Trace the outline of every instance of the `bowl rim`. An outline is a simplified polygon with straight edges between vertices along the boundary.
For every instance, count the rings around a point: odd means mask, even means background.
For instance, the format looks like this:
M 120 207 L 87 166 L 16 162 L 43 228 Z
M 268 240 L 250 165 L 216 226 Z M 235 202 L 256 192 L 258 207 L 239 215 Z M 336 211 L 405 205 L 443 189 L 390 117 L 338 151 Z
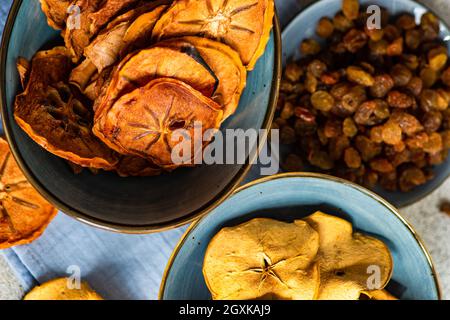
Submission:
M 281 37 L 283 42 L 286 40 L 286 34 L 293 29 L 306 14 L 316 6 L 323 5 L 322 1 L 321 0 L 313 2 L 303 7 L 299 13 L 294 17 L 290 21 L 283 29 Z M 413 205 L 424 199 L 430 195 L 435 191 L 441 187 L 450 177 L 450 171 L 448 174 L 443 176 L 442 180 L 433 187 L 426 191 L 415 199 L 409 199 L 397 206 L 400 209 Z M 413 3 L 423 8 L 437 16 L 439 19 L 441 24 L 450 32 L 450 25 L 433 10 L 427 5 L 421 2 L 420 3 L 414 0 L 399 0 Z M 286 60 L 288 61 L 289 57 L 285 56 Z M 283 53 L 282 60 L 284 59 L 284 51 Z M 449 158 L 447 161 L 450 161 L 450 153 Z M 375 2 L 378 0 L 372 0 Z M 338 1 L 340 0 L 333 0 Z
M 336 177 L 319 173 L 301 172 L 293 173 L 283 173 L 258 179 L 240 187 L 233 192 L 232 196 L 258 185 L 266 183 L 274 180 L 312 178 L 345 185 L 350 187 L 356 191 L 360 192 L 376 201 L 388 209 L 404 226 L 411 234 L 425 257 L 435 284 L 438 300 L 442 300 L 442 291 L 438 274 L 437 274 L 433 260 L 423 241 L 414 228 L 401 214 L 396 207 L 380 196 L 373 192 L 355 183 Z M 165 291 L 168 277 L 171 271 L 174 262 L 177 257 L 179 252 L 193 231 L 203 220 L 207 216 L 214 213 L 211 212 L 207 215 L 206 215 L 192 223 L 180 239 L 170 257 L 164 272 L 158 295 L 158 300 L 164 300 L 163 298 Z
M 14 0 L 8 15 L 3 34 L 0 51 L 0 101 L 1 113 L 4 131 L 12 153 L 19 166 L 27 178 L 39 193 L 62 212 L 78 221 L 97 228 L 112 232 L 128 234 L 147 234 L 171 230 L 192 222 L 205 215 L 227 199 L 246 177 L 257 155 L 255 154 L 252 158 L 248 157 L 246 162 L 234 176 L 227 186 L 206 204 L 200 208 L 188 213 L 177 219 L 163 223 L 137 226 L 113 223 L 100 219 L 92 217 L 88 214 L 82 212 L 73 208 L 66 204 L 48 190 L 43 182 L 36 178 L 22 157 L 19 147 L 12 134 L 12 126 L 7 119 L 9 119 L 9 113 L 6 100 L 6 66 L 11 34 L 16 21 L 16 17 L 24 0 Z M 281 29 L 276 9 L 273 20 L 274 52 L 274 71 L 269 101 L 264 120 L 260 129 L 266 129 L 257 143 L 258 151 L 267 139 L 267 130 L 270 129 L 274 116 L 278 99 L 282 68 L 281 64 L 282 58 Z

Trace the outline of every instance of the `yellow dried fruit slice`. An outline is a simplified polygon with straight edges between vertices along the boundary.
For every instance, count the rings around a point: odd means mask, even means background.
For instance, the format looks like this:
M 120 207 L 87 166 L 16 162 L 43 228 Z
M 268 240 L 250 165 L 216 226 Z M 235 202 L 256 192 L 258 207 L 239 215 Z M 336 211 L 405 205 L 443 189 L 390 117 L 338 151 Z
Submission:
M 203 267 L 203 274 L 213 299 L 220 300 L 280 299 L 310 300 L 316 297 L 320 283 L 318 265 L 314 262 L 319 246 L 319 236 L 306 222 L 287 223 L 270 219 L 258 218 L 234 227 L 223 228 L 211 241 L 206 252 Z
M 320 275 L 321 281 L 318 300 L 358 300 L 361 292 L 369 290 L 369 286 L 375 285 L 379 289 L 383 289 L 391 278 L 393 267 L 393 262 L 389 250 L 385 244 L 379 240 L 359 233 L 354 233 L 351 223 L 339 218 L 325 214 L 320 211 L 302 220 L 302 224 L 305 221 L 318 232 L 320 240 L 320 246 L 317 260 L 320 267 Z
M 159 46 L 174 46 L 179 48 L 193 45 L 218 79 L 218 87 L 211 98 L 223 107 L 224 111 L 224 120 L 234 113 L 237 108 L 243 91 L 246 85 L 246 78 L 247 72 L 240 59 L 238 54 L 228 46 L 219 42 L 205 38 L 197 37 L 184 37 L 173 40 L 168 40 L 160 43 Z
M 4 249 L 19 245 L 28 244 L 40 237 L 58 211 L 50 204 L 32 187 L 23 174 L 14 159 L 6 141 L 0 138 L 0 249 Z
M 91 131 L 92 123 L 92 112 L 80 99 L 75 96 L 67 84 L 69 74 L 72 66 L 70 56 L 65 48 L 57 47 L 51 50 L 39 52 L 32 59 L 30 75 L 25 92 L 16 97 L 14 114 L 17 123 L 34 141 L 48 151 L 62 158 L 82 166 L 108 170 L 113 169 L 118 160 L 114 152 L 95 137 Z
M 82 282 L 79 288 L 74 287 L 74 285 L 66 278 L 60 278 L 48 282 L 36 287 L 29 292 L 24 298 L 24 300 L 55 301 L 60 300 L 79 300 L 83 301 L 92 300 L 103 300 L 103 298 L 93 290 L 90 287 L 86 282 Z
M 172 5 L 156 24 L 153 33 L 153 37 L 158 40 L 180 36 L 193 35 L 198 35 L 224 42 L 237 51 L 248 70 L 252 70 L 260 56 L 264 53 L 265 48 L 270 38 L 270 34 L 274 12 L 274 0 L 175 0 Z
M 104 125 L 100 126 L 96 121 L 93 131 L 98 137 L 113 149 L 122 154 L 139 156 L 147 159 L 162 168 L 169 170 L 178 167 L 181 163 L 174 163 L 172 157 L 173 148 L 181 144 L 179 140 L 173 141 L 173 134 L 180 129 L 184 129 L 189 135 L 185 140 L 190 146 L 192 159 L 199 150 L 195 149 L 196 145 L 205 146 L 208 142 L 203 142 L 203 134 L 210 129 L 215 130 L 219 129 L 223 113 L 219 105 L 188 85 L 180 81 L 167 78 L 160 78 L 150 82 L 146 85 L 124 95 L 115 102 L 109 110 L 100 116 L 99 121 Z M 194 135 L 196 123 L 201 123 L 201 135 Z
M 398 300 L 398 299 L 387 291 L 385 290 L 376 290 L 372 291 L 364 291 L 360 294 L 365 298 L 366 297 L 371 300 Z M 363 299 L 359 298 L 361 299 L 359 300 L 365 300 Z

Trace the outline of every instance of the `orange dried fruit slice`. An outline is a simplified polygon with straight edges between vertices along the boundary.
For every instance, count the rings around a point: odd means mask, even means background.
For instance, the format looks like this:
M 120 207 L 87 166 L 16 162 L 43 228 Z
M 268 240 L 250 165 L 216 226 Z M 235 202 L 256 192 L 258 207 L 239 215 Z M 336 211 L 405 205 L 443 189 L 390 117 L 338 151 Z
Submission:
M 195 47 L 203 59 L 208 65 L 214 73 L 218 80 L 218 85 L 217 89 L 211 98 L 224 108 L 224 120 L 234 113 L 237 108 L 243 91 L 246 85 L 246 79 L 247 71 L 237 53 L 227 45 L 210 39 L 198 37 L 184 37 L 174 40 L 168 40 L 160 43 L 159 46 L 172 46 L 182 48 L 191 45 Z
M 172 155 L 173 148 L 179 145 L 181 141 L 174 141 L 174 134 L 179 129 L 185 129 L 189 135 L 185 141 L 189 143 L 192 159 L 199 150 L 194 149 L 199 144 L 204 147 L 207 143 L 203 141 L 203 135 L 207 129 L 217 130 L 220 126 L 223 113 L 219 105 L 188 85 L 178 80 L 166 78 L 160 78 L 151 81 L 146 85 L 120 97 L 107 112 L 101 115 L 103 125 L 100 129 L 97 121 L 94 126 L 94 133 L 111 148 L 122 154 L 139 156 L 147 159 L 163 169 L 171 170 L 182 165 L 173 162 Z M 194 124 L 197 122 L 201 123 L 201 135 L 194 135 Z
M 65 29 L 64 36 L 66 47 L 70 50 L 74 62 L 78 62 L 83 55 L 84 49 L 89 45 L 93 38 L 95 36 L 110 22 L 115 18 L 126 8 L 138 2 L 140 0 L 78 0 L 73 2 L 74 7 L 79 8 L 79 13 L 74 19 L 75 25 Z
M 103 298 L 90 287 L 88 283 L 84 282 L 81 282 L 78 289 L 69 279 L 65 278 L 61 278 L 59 279 L 55 279 L 36 287 L 29 292 L 24 298 L 24 300 L 35 300 L 39 301 L 48 300 L 52 301 L 63 300 L 79 300 L 83 301 L 92 300 L 103 300 Z
M 260 56 L 264 53 L 265 48 L 270 38 L 270 34 L 274 12 L 274 0 L 200 0 L 196 1 L 188 0 L 176 0 L 158 22 L 153 30 L 153 37 L 158 40 L 180 36 L 198 35 L 224 42 L 237 51 L 248 70 L 252 70 Z
M 153 79 L 163 77 L 168 77 L 182 81 L 186 83 L 206 96 L 211 97 L 216 91 L 218 83 L 218 79 L 207 63 L 203 59 L 195 47 L 191 46 L 173 48 L 158 44 L 147 49 L 141 50 L 129 55 L 120 63 L 111 76 L 111 80 L 107 88 L 104 93 L 96 104 L 95 113 L 96 124 L 100 129 L 103 124 L 98 121 L 98 115 L 107 112 L 111 106 L 120 96 L 146 84 Z
M 62 29 L 65 27 L 68 10 L 71 0 L 40 0 L 42 10 L 47 17 L 47 21 L 50 26 L 55 29 Z
M 0 138 L 0 249 L 4 249 L 19 245 L 28 244 L 40 237 L 50 222 L 55 217 L 57 210 L 42 197 L 29 183 L 18 166 L 13 157 L 6 141 Z
M 118 160 L 115 153 L 94 136 L 91 130 L 92 124 L 92 111 L 79 99 L 73 93 L 66 83 L 72 66 L 70 56 L 65 48 L 57 47 L 51 50 L 39 52 L 32 59 L 30 74 L 26 90 L 16 97 L 14 114 L 17 123 L 34 141 L 53 154 L 82 166 L 108 170 L 113 168 Z

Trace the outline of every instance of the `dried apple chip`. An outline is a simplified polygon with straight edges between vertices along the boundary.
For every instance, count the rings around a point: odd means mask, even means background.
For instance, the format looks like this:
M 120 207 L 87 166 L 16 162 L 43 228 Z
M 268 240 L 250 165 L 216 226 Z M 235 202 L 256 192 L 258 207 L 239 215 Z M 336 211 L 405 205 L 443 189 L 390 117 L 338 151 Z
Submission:
M 387 291 L 385 290 L 376 290 L 372 291 L 365 291 L 361 292 L 362 299 L 361 297 L 360 300 L 365 300 L 367 299 L 363 299 L 366 297 L 371 300 L 398 300 L 398 299 Z
M 97 293 L 85 282 L 80 283 L 80 288 L 72 287 L 74 285 L 68 281 L 70 280 L 66 278 L 60 278 L 48 282 L 36 287 L 29 292 L 24 298 L 24 300 L 36 300 L 40 301 L 53 300 L 55 301 L 60 300 L 79 300 L 83 301 L 92 300 L 103 300 L 103 298 Z
M 377 239 L 358 233 L 353 233 L 353 229 L 351 223 L 339 218 L 318 212 L 304 219 L 307 222 L 318 232 L 320 240 L 320 246 L 318 254 L 318 261 L 320 268 L 320 277 L 321 281 L 318 300 L 358 300 L 362 291 L 368 291 L 369 283 L 378 287 L 377 289 L 383 289 L 391 278 L 393 263 L 389 250 L 384 243 Z M 370 279 L 373 271 L 374 278 Z M 305 221 L 298 221 L 302 223 Z
M 234 227 L 223 228 L 211 241 L 206 252 L 203 267 L 203 273 L 214 300 L 284 299 L 310 300 L 316 297 L 320 283 L 318 265 L 314 262 L 319 246 L 319 236 L 306 222 L 287 223 L 265 218 L 258 218 Z
M 67 84 L 69 74 L 72 66 L 69 55 L 66 49 L 62 47 L 58 47 L 51 50 L 39 52 L 32 58 L 31 69 L 26 90 L 16 98 L 14 115 L 17 123 L 34 141 L 53 154 L 82 166 L 108 170 L 112 169 L 118 160 L 113 151 L 96 138 L 91 131 L 92 123 L 92 111 L 79 99 L 73 93 Z
M 265 48 L 270 38 L 270 34 L 274 12 L 274 0 L 200 0 L 196 1 L 188 0 L 175 0 L 172 5 L 156 24 L 153 33 L 153 37 L 159 40 L 179 36 L 198 35 L 224 42 L 237 51 L 248 70 L 252 70 L 260 56 L 264 53 Z
M 110 147 L 122 154 L 139 156 L 145 158 L 166 170 L 170 170 L 181 165 L 175 164 L 172 159 L 172 151 L 175 146 L 179 145 L 181 141 L 173 141 L 173 134 L 179 129 L 185 129 L 189 134 L 185 141 L 191 141 L 196 143 L 190 143 L 192 159 L 199 150 L 194 149 L 196 145 L 205 146 L 208 142 L 203 142 L 203 134 L 210 129 L 215 130 L 219 128 L 223 113 L 219 105 L 188 85 L 180 81 L 167 78 L 160 78 L 150 82 L 145 86 L 124 95 L 114 103 L 108 111 L 100 115 L 98 120 L 104 125 L 100 126 L 97 121 L 93 129 L 95 134 Z M 193 134 L 198 130 L 194 125 L 199 122 L 202 126 L 200 136 Z
M 42 197 L 29 183 L 23 174 L 12 156 L 8 145 L 6 141 L 0 138 L 0 249 L 4 249 L 19 245 L 29 244 L 40 236 L 57 213 L 57 210 Z
M 203 59 L 212 70 L 218 80 L 218 85 L 217 89 L 211 98 L 223 107 L 224 111 L 224 120 L 235 112 L 239 103 L 241 95 L 246 85 L 246 78 L 247 72 L 240 59 L 238 54 L 228 46 L 219 42 L 205 38 L 197 37 L 185 37 L 174 40 L 168 40 L 160 43 L 159 46 L 173 46 L 183 48 L 193 44 Z

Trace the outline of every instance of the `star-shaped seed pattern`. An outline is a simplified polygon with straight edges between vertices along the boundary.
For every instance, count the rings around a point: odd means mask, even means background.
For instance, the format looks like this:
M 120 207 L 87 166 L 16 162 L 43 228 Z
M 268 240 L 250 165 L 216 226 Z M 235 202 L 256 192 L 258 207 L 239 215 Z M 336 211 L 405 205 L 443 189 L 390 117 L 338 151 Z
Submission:
M 255 33 L 255 31 L 234 21 L 234 17 L 247 11 L 258 5 L 258 2 L 243 5 L 236 8 L 229 7 L 229 0 L 224 0 L 220 6 L 216 9 L 215 9 L 211 0 L 207 0 L 206 3 L 208 11 L 208 15 L 204 19 L 182 20 L 177 22 L 184 24 L 199 25 L 205 31 L 209 33 L 214 37 L 223 41 L 224 36 L 231 30 L 246 32 L 251 34 Z

